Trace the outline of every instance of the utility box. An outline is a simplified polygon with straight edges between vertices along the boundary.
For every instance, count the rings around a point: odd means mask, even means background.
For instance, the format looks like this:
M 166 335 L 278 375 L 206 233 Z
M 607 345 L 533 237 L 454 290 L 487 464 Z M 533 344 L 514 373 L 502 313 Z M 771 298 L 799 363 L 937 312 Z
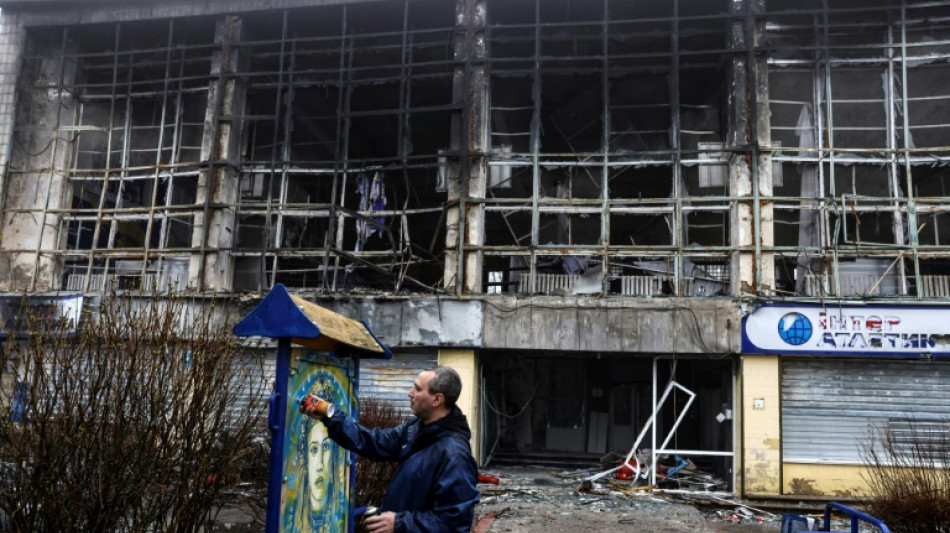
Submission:
M 345 450 L 330 439 L 322 423 L 298 412 L 299 403 L 306 395 L 313 394 L 329 401 L 352 417 L 358 417 L 359 358 L 391 358 L 391 352 L 379 342 L 366 325 L 289 294 L 279 283 L 233 330 L 237 336 L 263 336 L 278 340 L 274 389 L 269 401 L 268 426 L 272 436 L 267 499 L 266 533 L 345 533 L 353 531 L 354 517 L 358 511 L 354 503 L 356 455 Z

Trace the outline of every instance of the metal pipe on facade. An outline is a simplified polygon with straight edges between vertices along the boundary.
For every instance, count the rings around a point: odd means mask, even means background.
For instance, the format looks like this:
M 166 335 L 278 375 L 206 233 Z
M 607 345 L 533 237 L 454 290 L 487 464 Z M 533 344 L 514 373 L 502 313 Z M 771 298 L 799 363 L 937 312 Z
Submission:
M 540 139 L 542 95 L 541 62 L 541 15 L 540 0 L 534 0 L 534 45 L 532 99 L 533 106 L 530 130 L 531 128 L 530 148 L 532 163 L 532 208 L 530 240 L 531 251 L 529 268 L 530 284 L 529 288 L 532 293 L 536 291 L 537 256 L 536 251 L 539 244 L 540 220 L 538 209 L 538 203 L 541 191 L 540 180 Z
M 918 230 L 915 197 L 913 186 L 912 168 L 909 162 L 905 159 L 907 206 L 907 213 L 909 229 L 908 236 L 909 242 L 912 248 L 915 280 L 921 280 L 918 245 Z M 902 86 L 903 112 L 903 130 L 904 144 L 909 146 L 910 133 L 909 122 L 909 111 L 907 107 L 908 87 L 907 57 L 906 12 L 907 8 L 906 2 L 902 0 L 900 12 L 901 16 L 901 53 L 902 61 L 901 65 L 903 82 Z M 921 299 L 921 292 L 916 290 L 916 299 Z
M 344 114 L 340 129 L 338 133 L 338 147 L 342 141 L 340 152 L 340 158 L 343 162 L 340 175 L 333 181 L 336 188 L 336 181 L 340 181 L 340 186 L 337 192 L 339 199 L 338 208 L 344 208 L 350 162 L 349 153 L 349 141 L 352 119 Z M 341 57 L 341 85 L 340 90 L 342 94 L 341 107 L 337 110 L 341 114 L 349 112 L 351 107 L 353 88 L 353 66 L 355 51 L 354 37 L 350 37 L 347 55 Z M 343 215 L 338 214 L 336 220 L 336 237 L 334 243 L 335 248 L 342 249 L 344 241 Z M 334 292 L 337 288 L 340 268 L 340 255 L 334 255 L 333 279 L 330 287 Z M 343 34 L 349 28 L 346 26 L 348 10 L 344 5 L 343 22 L 344 27 Z M 345 70 L 343 67 L 344 57 L 346 61 Z

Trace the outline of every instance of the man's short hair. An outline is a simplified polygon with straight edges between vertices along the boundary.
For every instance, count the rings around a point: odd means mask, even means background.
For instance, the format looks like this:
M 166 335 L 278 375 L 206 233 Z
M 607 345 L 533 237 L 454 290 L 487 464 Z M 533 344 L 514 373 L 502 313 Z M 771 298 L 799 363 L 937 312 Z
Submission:
M 457 371 L 450 367 L 444 366 L 438 366 L 425 371 L 436 374 L 429 380 L 428 387 L 430 395 L 441 394 L 445 397 L 446 406 L 450 408 L 455 405 L 460 395 L 462 387 L 461 379 Z

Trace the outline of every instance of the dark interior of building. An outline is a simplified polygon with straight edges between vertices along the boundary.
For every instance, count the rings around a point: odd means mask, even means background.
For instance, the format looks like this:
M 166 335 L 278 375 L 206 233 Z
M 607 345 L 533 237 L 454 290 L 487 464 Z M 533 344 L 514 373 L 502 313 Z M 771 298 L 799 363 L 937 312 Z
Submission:
M 583 356 L 545 352 L 509 354 L 498 352 L 483 353 L 485 440 L 488 460 L 500 463 L 575 465 L 579 467 L 599 464 L 606 455 L 625 457 L 654 413 L 653 358 L 613 354 L 587 354 Z M 656 446 L 662 444 L 679 418 L 683 416 L 665 449 L 729 452 L 733 450 L 733 431 L 732 418 L 734 363 L 732 359 L 677 359 L 657 359 L 657 402 L 661 399 L 670 381 L 674 381 L 697 396 L 688 409 L 684 409 L 690 397 L 685 391 L 674 387 L 658 411 Z M 732 481 L 731 457 L 696 455 L 687 457 L 702 471 L 707 471 L 729 485 Z M 648 430 L 637 449 L 649 450 L 653 444 L 653 434 Z

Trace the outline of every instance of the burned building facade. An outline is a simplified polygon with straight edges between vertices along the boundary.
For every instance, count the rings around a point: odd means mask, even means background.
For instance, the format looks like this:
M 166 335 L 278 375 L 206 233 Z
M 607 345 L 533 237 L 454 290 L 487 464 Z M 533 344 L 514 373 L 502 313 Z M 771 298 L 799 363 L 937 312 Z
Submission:
M 439 362 L 460 368 L 467 381 L 462 403 L 477 428 L 474 449 L 482 462 L 598 457 L 639 444 L 651 456 L 680 454 L 723 481 L 713 488 L 754 496 L 860 493 L 860 444 L 870 427 L 903 428 L 911 418 L 939 426 L 950 409 L 950 369 L 944 361 L 950 287 L 950 147 L 950 2 L 705 0 L 356 0 L 106 1 L 5 0 L 0 3 L 0 136 L 2 167 L 0 290 L 10 292 L 192 291 L 253 300 L 278 282 L 303 297 L 368 323 L 398 356 L 388 363 L 366 362 L 363 392 L 400 400 L 417 370 Z

